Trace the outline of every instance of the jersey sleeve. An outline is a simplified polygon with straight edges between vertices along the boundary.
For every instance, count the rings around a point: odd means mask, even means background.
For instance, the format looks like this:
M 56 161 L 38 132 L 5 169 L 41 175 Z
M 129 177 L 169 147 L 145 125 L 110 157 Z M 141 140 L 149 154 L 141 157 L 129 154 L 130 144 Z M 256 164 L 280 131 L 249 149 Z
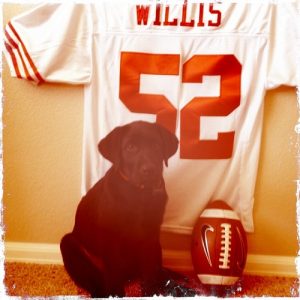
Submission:
M 299 2 L 295 1 L 280 1 L 274 6 L 273 17 L 270 26 L 269 56 L 267 70 L 267 77 L 266 88 L 269 89 L 275 88 L 281 85 L 295 86 L 299 80 L 299 76 L 297 68 L 300 66 L 298 64 L 300 52 L 299 46 L 300 42 L 300 36 L 299 32 L 300 28 L 300 11 Z
M 48 82 L 52 82 L 76 84 L 84 84 L 90 81 L 92 67 L 91 54 L 92 25 L 91 10 L 90 6 L 86 4 L 76 4 L 72 1 L 67 1 L 62 3 L 45 4 L 15 17 L 9 21 L 5 28 L 4 35 L 4 52 L 12 76 L 33 81 L 37 83 Z

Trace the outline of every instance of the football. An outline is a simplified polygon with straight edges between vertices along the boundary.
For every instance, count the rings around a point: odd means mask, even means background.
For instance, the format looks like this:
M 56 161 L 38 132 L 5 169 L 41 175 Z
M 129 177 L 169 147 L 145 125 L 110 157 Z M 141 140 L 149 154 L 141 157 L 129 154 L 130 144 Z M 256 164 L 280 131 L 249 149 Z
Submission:
M 209 204 L 202 213 L 196 223 L 193 230 L 192 237 L 191 253 L 193 265 L 198 277 L 202 284 L 213 285 L 223 285 L 221 286 L 233 285 L 241 277 L 246 263 L 247 253 L 247 240 L 245 231 L 239 218 L 232 208 L 223 201 L 218 200 Z

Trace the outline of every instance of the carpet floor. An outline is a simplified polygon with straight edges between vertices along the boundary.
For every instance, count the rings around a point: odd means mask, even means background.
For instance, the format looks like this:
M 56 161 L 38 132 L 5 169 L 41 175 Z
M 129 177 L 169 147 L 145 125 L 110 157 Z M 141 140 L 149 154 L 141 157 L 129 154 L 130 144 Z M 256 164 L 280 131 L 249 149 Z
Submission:
M 4 283 L 7 295 L 11 296 L 32 297 L 69 296 L 77 295 L 88 299 L 89 294 L 75 285 L 66 272 L 63 266 L 57 265 L 45 265 L 18 263 L 5 263 L 5 276 Z M 286 277 L 269 277 L 251 276 L 245 275 L 238 281 L 236 285 L 223 291 L 222 297 L 261 297 L 265 296 L 272 297 L 299 297 L 299 279 Z M 196 279 L 194 275 L 189 274 L 188 286 L 195 291 L 198 296 L 220 296 L 215 289 L 204 286 Z M 126 288 L 126 296 L 131 297 L 140 297 L 140 290 L 137 282 L 130 282 Z M 173 296 L 177 293 L 170 292 Z

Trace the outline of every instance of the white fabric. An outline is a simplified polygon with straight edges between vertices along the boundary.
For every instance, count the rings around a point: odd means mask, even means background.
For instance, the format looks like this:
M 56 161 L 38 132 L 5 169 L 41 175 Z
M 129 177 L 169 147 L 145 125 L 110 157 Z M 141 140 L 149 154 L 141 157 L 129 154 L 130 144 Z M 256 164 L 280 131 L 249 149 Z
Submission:
M 205 209 L 201 215 L 201 218 L 217 218 L 224 219 L 239 220 L 239 218 L 235 212 L 230 210 L 222 209 Z
M 299 25 L 299 12 L 294 1 L 267 1 L 207 3 L 163 4 L 156 5 L 156 1 L 129 1 L 106 0 L 79 4 L 69 1 L 43 5 L 29 12 L 13 18 L 6 28 L 6 54 L 13 76 L 40 82 L 61 82 L 85 85 L 85 93 L 82 183 L 83 194 L 103 175 L 110 165 L 98 152 L 97 145 L 100 139 L 117 126 L 137 120 L 155 121 L 157 110 L 160 116 L 158 120 L 174 130 L 181 142 L 180 149 L 170 160 L 164 174 L 169 198 L 162 229 L 178 232 L 190 232 L 195 222 L 209 202 L 213 200 L 224 200 L 237 212 L 247 232 L 253 230 L 252 207 L 261 136 L 264 94 L 266 90 L 282 84 L 296 85 L 296 70 L 297 40 L 295 27 Z M 233 142 L 226 142 L 228 146 L 216 143 L 209 147 L 209 142 L 215 142 L 221 132 L 235 138 Z M 148 23 L 139 25 L 137 19 L 137 11 L 145 10 L 149 6 Z M 156 101 L 163 106 L 152 111 L 148 106 Z M 194 143 L 200 146 L 193 153 L 186 146 L 194 147 Z M 157 16 L 161 16 L 160 25 L 154 25 Z M 130 104 L 138 112 L 129 111 Z M 229 152 L 223 158 L 225 147 Z M 167 121 L 166 112 L 172 115 Z M 208 150 L 200 154 L 207 145 Z

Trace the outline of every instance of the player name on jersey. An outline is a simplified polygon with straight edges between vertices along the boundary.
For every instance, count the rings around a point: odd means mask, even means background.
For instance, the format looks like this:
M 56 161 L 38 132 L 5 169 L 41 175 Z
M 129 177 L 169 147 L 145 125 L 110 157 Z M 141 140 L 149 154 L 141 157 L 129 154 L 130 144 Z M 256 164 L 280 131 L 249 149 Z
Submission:
M 187 4 L 186 0 L 184 4 L 178 5 L 180 7 L 176 9 L 177 16 L 171 16 L 171 11 L 172 7 L 169 5 L 158 4 L 154 7 L 149 5 L 136 5 L 136 20 L 138 25 L 149 25 L 151 24 L 155 26 L 170 26 L 193 27 L 217 27 L 221 25 L 222 15 L 221 11 L 217 9 L 213 3 L 195 3 Z M 191 10 L 195 12 L 195 17 L 188 17 L 188 5 L 190 6 Z M 150 13 L 152 8 L 155 8 L 155 14 Z M 151 16 L 155 15 L 151 20 Z

